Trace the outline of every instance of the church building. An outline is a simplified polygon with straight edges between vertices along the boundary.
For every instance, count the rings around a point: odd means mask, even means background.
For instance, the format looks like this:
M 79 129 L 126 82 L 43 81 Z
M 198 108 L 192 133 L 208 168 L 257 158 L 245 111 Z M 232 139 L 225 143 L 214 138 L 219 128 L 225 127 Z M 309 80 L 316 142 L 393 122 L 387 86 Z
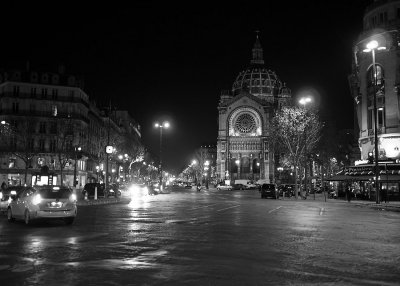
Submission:
M 266 182 L 275 183 L 275 157 L 267 138 L 270 122 L 274 115 L 276 110 L 283 106 L 292 104 L 291 90 L 278 78 L 276 73 L 265 66 L 263 58 L 263 50 L 258 35 L 252 51 L 252 57 L 249 66 L 238 74 L 233 84 L 231 91 L 222 91 L 218 107 L 219 114 L 217 146 L 217 180 L 224 180 L 248 179 L 255 181 L 261 179 Z

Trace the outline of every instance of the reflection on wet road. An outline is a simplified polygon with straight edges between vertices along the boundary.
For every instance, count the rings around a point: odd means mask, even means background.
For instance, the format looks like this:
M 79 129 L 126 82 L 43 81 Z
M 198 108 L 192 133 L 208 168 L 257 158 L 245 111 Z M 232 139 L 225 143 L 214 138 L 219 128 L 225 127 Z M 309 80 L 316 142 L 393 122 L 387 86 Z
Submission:
M 1 285 L 294 285 L 298 284 L 357 285 L 397 285 L 400 280 L 400 213 L 383 212 L 332 201 L 328 202 L 260 199 L 257 191 L 218 192 L 211 190 L 198 193 L 193 190 L 177 190 L 169 194 L 139 197 L 127 204 L 80 207 L 77 219 L 72 226 L 66 226 L 61 222 L 40 223 L 29 228 L 21 222 L 9 224 L 4 217 L 0 219 L 0 269 Z

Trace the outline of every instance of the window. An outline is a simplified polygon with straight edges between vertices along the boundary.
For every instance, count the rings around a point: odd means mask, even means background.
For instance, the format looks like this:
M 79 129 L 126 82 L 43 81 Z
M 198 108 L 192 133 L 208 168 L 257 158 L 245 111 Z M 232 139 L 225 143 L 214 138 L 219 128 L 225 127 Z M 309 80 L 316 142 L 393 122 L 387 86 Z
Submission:
M 66 151 L 72 151 L 73 149 L 72 144 L 72 140 L 68 140 L 66 143 Z
M 13 86 L 13 94 L 14 96 L 18 96 L 19 94 L 20 89 L 19 86 Z
M 17 102 L 13 102 L 12 107 L 13 114 L 14 113 L 18 113 L 19 111 L 19 103 Z
M 34 113 L 36 110 L 36 105 L 34 103 L 30 103 L 30 108 L 29 109 L 31 113 Z
M 27 146 L 29 150 L 33 150 L 34 148 L 34 139 L 32 138 L 30 138 L 27 143 L 28 146 Z
M 380 65 L 376 65 L 376 83 L 378 86 L 383 84 L 384 82 L 384 73 L 382 68 Z M 367 79 L 368 79 L 367 83 L 368 87 L 373 87 L 375 82 L 374 78 L 374 74 L 373 67 L 370 67 L 367 73 Z
M 381 127 L 385 126 L 385 111 L 384 107 L 379 107 L 377 111 L 378 122 L 377 120 L 378 127 Z
M 51 139 L 50 144 L 49 148 L 50 146 L 50 152 L 55 152 L 56 150 L 56 140 L 52 140 Z
M 71 100 L 73 99 L 74 95 L 74 91 L 73 90 L 69 90 L 68 93 L 69 96 Z
M 46 99 L 47 97 L 47 88 L 43 88 L 42 91 L 42 99 Z
M 14 158 L 10 158 L 9 161 L 9 168 L 15 168 L 16 166 L 16 159 Z
M 53 89 L 52 92 L 52 98 L 53 100 L 57 100 L 58 96 L 58 90 L 57 89 Z
M 372 122 L 373 114 L 373 109 L 368 109 L 367 116 L 367 127 L 368 129 L 372 129 L 372 124 L 373 120 Z
M 53 116 L 57 116 L 57 106 L 56 105 L 52 105 L 52 113 L 51 111 L 52 115 Z
M 32 98 L 36 96 L 36 87 L 32 87 L 31 90 L 31 96 Z
M 51 124 L 50 122 L 50 133 L 53 134 L 57 134 L 57 124 L 56 122 L 52 122 Z
M 45 150 L 45 140 L 44 139 L 40 139 L 39 142 L 39 151 L 44 152 Z
M 46 123 L 44 122 L 40 122 L 40 124 L 39 133 L 43 133 L 42 134 L 46 133 Z

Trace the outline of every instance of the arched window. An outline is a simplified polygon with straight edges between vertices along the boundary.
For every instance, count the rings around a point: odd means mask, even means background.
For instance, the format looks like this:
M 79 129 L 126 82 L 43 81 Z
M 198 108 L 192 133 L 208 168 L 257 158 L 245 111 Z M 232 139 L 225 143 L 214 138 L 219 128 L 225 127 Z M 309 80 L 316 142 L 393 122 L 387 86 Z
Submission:
M 384 81 L 384 72 L 382 66 L 378 65 L 376 65 L 376 82 L 377 86 L 382 85 Z M 367 77 L 367 81 L 368 87 L 370 87 L 374 86 L 374 71 L 372 65 L 368 70 Z

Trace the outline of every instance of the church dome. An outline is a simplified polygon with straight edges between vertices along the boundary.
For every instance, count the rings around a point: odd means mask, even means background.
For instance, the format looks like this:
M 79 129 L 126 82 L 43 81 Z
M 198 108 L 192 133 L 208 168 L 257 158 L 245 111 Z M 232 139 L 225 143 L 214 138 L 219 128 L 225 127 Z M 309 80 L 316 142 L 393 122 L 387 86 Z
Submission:
M 257 34 L 256 41 L 252 50 L 252 58 L 250 67 L 240 72 L 236 78 L 232 88 L 232 92 L 235 97 L 237 95 L 244 91 L 248 92 L 253 95 L 264 99 L 270 97 L 280 95 L 285 88 L 285 93 L 288 92 L 288 88 L 283 84 L 275 72 L 265 67 L 263 57 L 263 50 L 260 43 L 259 39 Z
M 240 72 L 234 83 L 232 90 L 234 95 L 239 94 L 243 89 L 254 95 L 260 97 L 270 96 L 277 95 L 282 88 L 283 87 L 282 83 L 275 72 L 270 70 L 263 67 L 253 67 Z

